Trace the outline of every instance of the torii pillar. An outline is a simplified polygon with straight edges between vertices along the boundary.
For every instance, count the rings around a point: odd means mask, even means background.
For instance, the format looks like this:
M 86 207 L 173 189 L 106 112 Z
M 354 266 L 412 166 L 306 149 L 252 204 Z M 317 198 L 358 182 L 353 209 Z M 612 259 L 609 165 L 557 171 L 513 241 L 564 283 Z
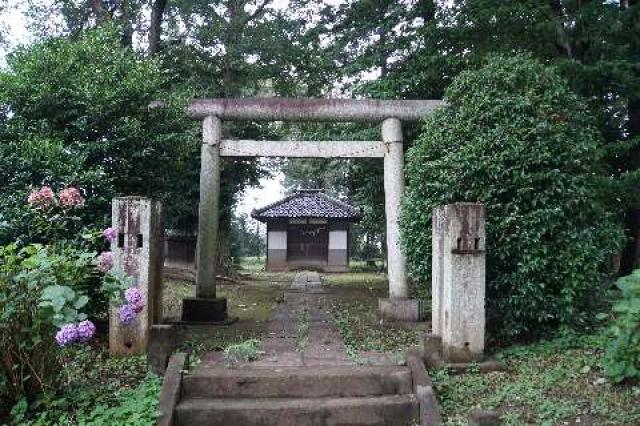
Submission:
M 382 140 L 384 147 L 384 180 L 385 202 L 387 261 L 387 268 L 389 283 L 389 298 L 379 299 L 379 309 L 383 318 L 393 321 L 419 321 L 419 304 L 418 300 L 408 298 L 408 288 L 406 258 L 401 246 L 399 221 L 401 200 L 405 189 L 402 122 L 396 118 L 388 118 L 382 122 Z
M 197 272 L 196 277 L 196 297 L 183 299 L 182 321 L 196 323 L 216 323 L 223 322 L 228 319 L 226 298 L 216 298 L 216 270 L 218 242 L 220 178 L 221 172 L 220 143 L 222 136 L 222 123 L 218 117 L 211 115 L 203 120 L 201 156 L 199 216 L 196 255 Z

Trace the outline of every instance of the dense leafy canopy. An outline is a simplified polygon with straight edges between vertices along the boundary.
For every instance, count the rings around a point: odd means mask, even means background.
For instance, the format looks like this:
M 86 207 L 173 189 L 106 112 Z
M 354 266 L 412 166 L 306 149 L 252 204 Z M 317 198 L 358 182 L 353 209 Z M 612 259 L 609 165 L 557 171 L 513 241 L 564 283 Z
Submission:
M 597 301 L 604 292 L 607 267 L 620 242 L 620 233 L 614 212 L 608 211 L 604 196 L 609 187 L 602 174 L 601 139 L 581 98 L 573 94 L 556 72 L 525 55 L 510 57 L 493 57 L 480 70 L 460 73 L 446 92 L 447 106 L 426 121 L 422 134 L 407 156 L 408 189 L 403 208 L 403 236 L 412 274 L 427 285 L 430 274 L 431 242 L 431 211 L 438 205 L 461 201 L 485 203 L 487 219 L 487 305 L 489 328 L 501 337 L 513 337 L 541 331 L 550 326 L 580 322 L 588 316 L 588 306 Z
M 79 186 L 90 198 L 92 204 L 85 215 L 99 222 L 105 217 L 112 196 L 120 194 L 139 194 L 159 197 L 171 202 L 170 194 L 181 176 L 183 163 L 193 154 L 193 134 L 189 132 L 193 125 L 182 117 L 179 99 L 168 99 L 173 108 L 149 110 L 149 102 L 166 97 L 162 90 L 171 80 L 170 74 L 162 70 L 156 61 L 139 59 L 134 52 L 119 45 L 119 37 L 114 27 L 89 31 L 77 40 L 54 38 L 16 52 L 9 57 L 8 70 L 0 74 L 0 103 L 4 108 L 0 161 L 2 165 L 0 190 L 4 216 L 23 205 L 29 188 L 47 184 L 57 189 L 70 185 Z M 21 218 L 13 216 L 2 219 L 11 223 L 8 227 L 19 233 Z

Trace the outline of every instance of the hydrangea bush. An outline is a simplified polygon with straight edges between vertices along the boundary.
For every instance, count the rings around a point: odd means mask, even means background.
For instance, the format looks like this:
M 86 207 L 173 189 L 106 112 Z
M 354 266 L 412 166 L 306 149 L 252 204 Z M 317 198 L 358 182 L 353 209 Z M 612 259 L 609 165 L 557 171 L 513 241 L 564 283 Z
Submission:
M 92 298 L 102 297 L 120 309 L 120 320 L 126 324 L 132 324 L 145 306 L 141 292 L 132 285 L 132 279 L 114 268 L 113 252 L 104 251 L 99 255 L 89 249 L 97 245 L 105 246 L 117 237 L 115 230 L 109 228 L 103 231 L 88 232 L 78 240 L 78 247 L 72 247 L 68 240 L 47 245 L 15 243 L 0 247 L 0 360 L 0 404 L 11 407 L 19 398 L 31 399 L 37 394 L 57 385 L 62 368 L 64 351 L 58 349 L 89 343 L 96 334 L 96 326 L 87 313 L 106 319 L 106 305 L 99 311 L 90 311 Z M 84 207 L 85 200 L 80 190 L 74 187 L 65 188 L 57 194 L 48 185 L 32 191 L 25 200 L 44 224 L 69 212 Z

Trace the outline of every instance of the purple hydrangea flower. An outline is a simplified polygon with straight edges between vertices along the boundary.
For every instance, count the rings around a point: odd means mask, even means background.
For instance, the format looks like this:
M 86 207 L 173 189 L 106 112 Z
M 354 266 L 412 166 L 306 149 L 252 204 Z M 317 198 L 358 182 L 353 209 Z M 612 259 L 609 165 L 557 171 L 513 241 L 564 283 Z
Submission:
M 124 297 L 127 302 L 131 307 L 136 314 L 140 313 L 144 308 L 144 304 L 143 297 L 139 289 L 135 287 L 131 287 L 125 291 Z
M 131 305 L 135 313 L 138 314 L 143 310 L 145 306 L 144 303 L 141 302 L 141 303 Z
M 67 345 L 75 343 L 78 338 L 78 327 L 74 324 L 64 324 L 61 328 L 56 334 L 55 338 L 59 346 L 63 347 Z
M 113 227 L 109 227 L 104 230 L 102 234 L 104 238 L 105 238 L 107 242 L 111 242 L 116 239 L 118 232 Z
M 137 314 L 135 311 L 134 307 L 128 304 L 127 304 L 120 306 L 119 316 L 120 314 L 120 319 L 122 323 L 127 325 L 133 322 L 137 316 Z
M 98 270 L 104 273 L 108 272 L 113 266 L 113 253 L 110 251 L 105 251 L 100 254 L 98 260 L 98 264 L 97 266 Z
M 124 294 L 125 299 L 129 304 L 134 305 L 142 304 L 143 302 L 142 294 L 141 294 L 139 289 L 135 287 L 131 287 L 126 290 Z
M 81 321 L 77 326 L 77 336 L 79 342 L 86 343 L 91 339 L 95 333 L 96 329 L 95 325 L 89 320 Z

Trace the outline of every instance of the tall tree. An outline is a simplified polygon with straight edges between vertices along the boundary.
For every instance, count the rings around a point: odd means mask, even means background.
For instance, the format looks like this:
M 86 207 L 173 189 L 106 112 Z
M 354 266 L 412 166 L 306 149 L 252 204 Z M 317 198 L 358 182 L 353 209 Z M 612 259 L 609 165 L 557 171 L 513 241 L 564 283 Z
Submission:
M 350 59 L 350 66 L 343 66 L 345 80 L 358 83 L 354 91 L 373 97 L 398 98 L 439 98 L 455 76 L 467 69 L 476 68 L 489 53 L 513 54 L 520 51 L 528 51 L 549 66 L 555 67 L 568 81 L 572 89 L 588 100 L 590 113 L 596 118 L 598 127 L 604 138 L 603 148 L 609 157 L 610 173 L 623 178 L 617 191 L 612 192 L 609 204 L 611 211 L 622 213 L 626 206 L 636 205 L 640 157 L 635 148 L 640 120 L 640 88 L 638 47 L 640 41 L 638 0 L 615 2 L 600 0 L 525 0 L 514 2 L 495 0 L 464 0 L 449 2 L 421 1 L 404 1 L 405 14 L 393 14 L 393 6 L 383 1 L 353 0 L 339 8 L 343 13 L 336 21 L 349 23 L 343 27 L 335 25 L 334 46 Z M 628 233 L 632 240 L 623 256 L 622 271 L 627 272 L 637 265 L 640 252 L 640 209 L 630 208 L 626 214 Z M 396 24 L 390 37 L 383 39 L 379 36 L 390 21 Z M 379 78 L 359 79 L 366 71 L 379 73 Z
M 237 97 L 259 95 L 301 96 L 322 94 L 330 81 L 330 68 L 322 55 L 323 50 L 319 35 L 308 21 L 309 8 L 314 8 L 313 1 L 293 0 L 290 8 L 286 10 L 276 7 L 274 0 L 219 0 L 205 3 L 198 1 L 185 0 L 175 4 L 170 4 L 165 12 L 166 44 L 162 54 L 167 68 L 181 69 L 182 80 L 180 84 L 194 88 L 198 97 Z M 255 160 L 244 159 L 237 161 L 225 161 L 222 177 L 222 200 L 223 210 L 219 235 L 220 271 L 231 274 L 231 212 L 235 199 L 245 185 L 255 184 L 262 171 Z M 228 123 L 224 131 L 236 137 L 262 138 L 276 135 L 277 127 L 258 123 Z
M 639 266 L 640 252 L 640 203 L 635 200 L 625 213 L 625 222 L 629 241 L 622 254 L 620 269 L 621 274 L 626 275 Z M 621 1 L 621 8 L 625 18 L 624 25 L 627 35 L 623 41 L 629 44 L 628 60 L 634 64 L 633 72 L 636 80 L 640 80 L 640 35 L 640 1 L 636 0 Z M 626 128 L 627 132 L 626 136 L 632 148 L 628 166 L 629 169 L 640 169 L 640 90 L 628 92 L 627 109 L 628 120 Z M 635 195 L 640 195 L 640 185 L 635 185 L 632 190 Z

